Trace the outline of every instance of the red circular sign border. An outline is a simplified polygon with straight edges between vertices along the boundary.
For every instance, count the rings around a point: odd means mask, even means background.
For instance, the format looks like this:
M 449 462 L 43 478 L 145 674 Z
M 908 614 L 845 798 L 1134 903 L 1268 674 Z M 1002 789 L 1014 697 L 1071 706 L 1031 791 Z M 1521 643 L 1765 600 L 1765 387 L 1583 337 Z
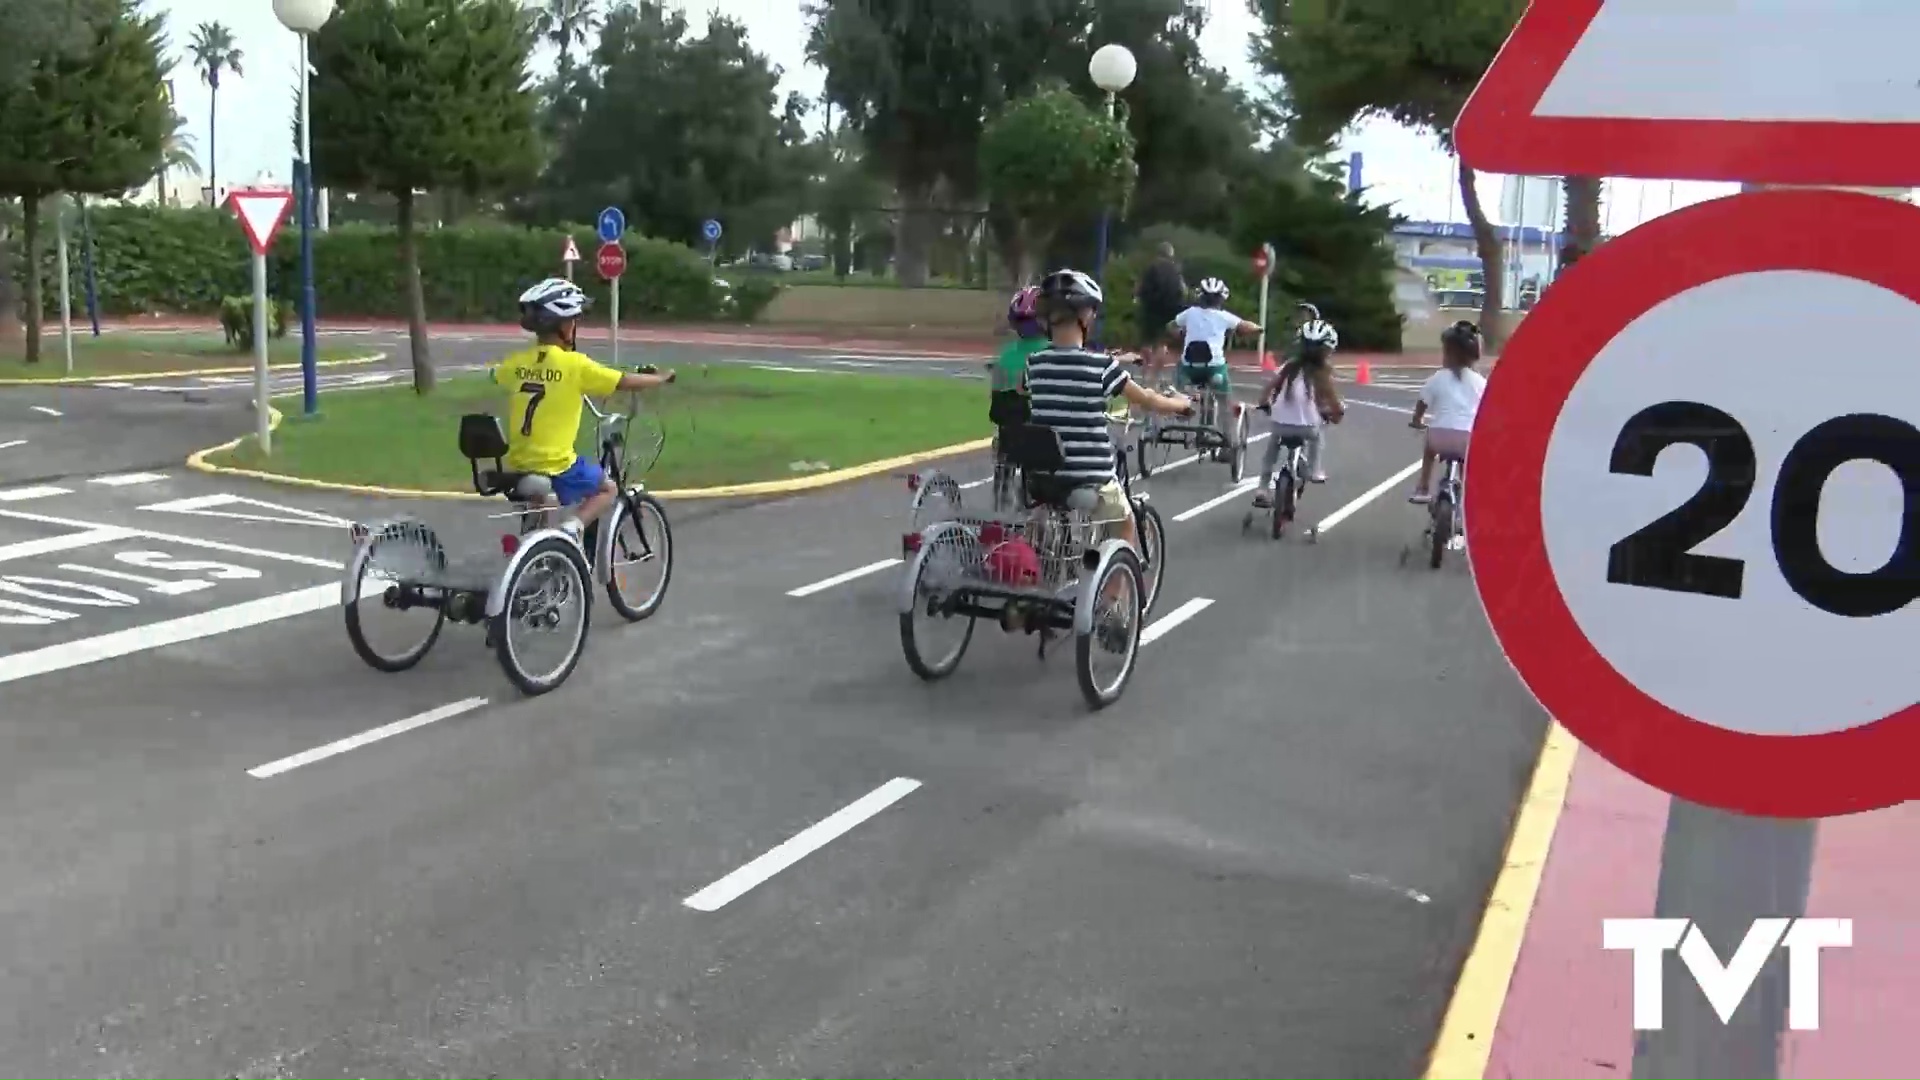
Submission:
M 627 261 L 623 246 L 617 242 L 605 242 L 597 249 L 595 261 L 596 269 L 604 279 L 609 280 L 623 276 L 627 265 Z M 606 261 L 610 255 L 616 257 L 619 265 L 619 272 L 611 275 L 606 273 L 605 269 Z
M 1920 796 L 1920 704 L 1852 729 L 1810 736 L 1759 736 L 1730 731 L 1683 716 L 1632 685 L 1588 642 L 1565 602 L 1547 557 L 1542 529 L 1541 486 L 1547 447 L 1565 400 L 1590 363 L 1616 335 L 1657 305 L 1687 290 L 1732 275 L 1773 270 L 1824 271 L 1874 284 L 1920 304 L 1920 210 L 1878 196 L 1827 190 L 1754 192 L 1704 203 L 1653 220 L 1603 245 L 1560 279 L 1513 334 L 1488 384 L 1467 468 L 1469 551 L 1482 604 L 1507 658 L 1542 705 L 1587 746 L 1641 781 L 1693 802 L 1747 814 L 1796 818 L 1823 817 L 1883 808 Z

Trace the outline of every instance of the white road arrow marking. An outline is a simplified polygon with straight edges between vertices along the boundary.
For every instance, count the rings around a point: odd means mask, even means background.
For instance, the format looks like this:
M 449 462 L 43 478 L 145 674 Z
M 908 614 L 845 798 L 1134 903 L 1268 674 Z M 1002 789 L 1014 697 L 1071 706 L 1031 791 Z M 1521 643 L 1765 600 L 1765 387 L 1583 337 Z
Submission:
M 307 525 L 319 527 L 346 527 L 350 522 L 329 514 L 228 494 L 217 494 L 174 500 L 138 508 L 147 511 L 185 513 L 206 516 L 286 524 Z M 272 513 L 251 513 L 211 509 L 217 507 L 240 505 L 261 508 Z

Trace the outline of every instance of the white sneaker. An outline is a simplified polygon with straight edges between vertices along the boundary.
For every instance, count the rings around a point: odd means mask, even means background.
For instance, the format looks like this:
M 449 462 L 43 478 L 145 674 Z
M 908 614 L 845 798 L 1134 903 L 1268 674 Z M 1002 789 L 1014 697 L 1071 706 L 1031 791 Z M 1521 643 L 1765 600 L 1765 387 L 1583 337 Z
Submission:
M 1464 536 L 1455 535 L 1447 544 L 1447 549 L 1452 552 L 1463 552 L 1466 548 L 1466 542 Z
M 569 517 L 561 522 L 558 527 L 569 534 L 576 542 L 582 541 L 584 530 L 584 525 L 577 517 Z

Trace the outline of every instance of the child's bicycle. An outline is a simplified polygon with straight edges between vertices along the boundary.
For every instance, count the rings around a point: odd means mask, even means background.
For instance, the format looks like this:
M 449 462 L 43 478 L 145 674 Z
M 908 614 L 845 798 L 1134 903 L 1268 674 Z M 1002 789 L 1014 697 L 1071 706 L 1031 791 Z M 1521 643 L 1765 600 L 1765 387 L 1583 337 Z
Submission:
M 1273 492 L 1266 510 L 1270 523 L 1271 539 L 1281 539 L 1287 526 L 1296 519 L 1299 498 L 1303 496 L 1308 484 L 1305 456 L 1305 440 L 1297 435 L 1280 439 L 1282 450 L 1274 480 Z M 1243 533 L 1250 532 L 1260 509 L 1256 508 L 1248 511 L 1243 518 Z M 1318 525 L 1307 527 L 1306 537 L 1309 543 L 1318 542 Z M 1271 413 L 1270 404 L 1256 407 L 1263 412 Z
M 1462 511 L 1464 483 L 1463 459 L 1453 455 L 1443 455 L 1439 460 L 1441 471 L 1427 507 L 1429 514 L 1419 545 L 1428 552 L 1430 569 L 1438 570 L 1442 565 L 1447 551 L 1456 549 L 1456 543 L 1464 536 Z M 1405 565 L 1412 556 L 1412 547 L 1403 547 L 1400 556 L 1401 565 Z M 1409 425 L 1421 430 L 1424 425 Z

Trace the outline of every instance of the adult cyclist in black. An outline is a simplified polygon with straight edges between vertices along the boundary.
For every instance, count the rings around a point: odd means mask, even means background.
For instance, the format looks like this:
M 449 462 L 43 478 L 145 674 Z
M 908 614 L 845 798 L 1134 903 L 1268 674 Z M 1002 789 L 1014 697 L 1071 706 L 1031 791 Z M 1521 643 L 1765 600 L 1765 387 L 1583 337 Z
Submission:
M 1169 325 L 1187 305 L 1188 290 L 1172 244 L 1161 243 L 1153 262 L 1144 271 L 1135 291 L 1136 308 L 1142 352 L 1142 364 L 1149 386 L 1158 388 L 1165 384 L 1161 372 L 1172 358 L 1174 348 Z

